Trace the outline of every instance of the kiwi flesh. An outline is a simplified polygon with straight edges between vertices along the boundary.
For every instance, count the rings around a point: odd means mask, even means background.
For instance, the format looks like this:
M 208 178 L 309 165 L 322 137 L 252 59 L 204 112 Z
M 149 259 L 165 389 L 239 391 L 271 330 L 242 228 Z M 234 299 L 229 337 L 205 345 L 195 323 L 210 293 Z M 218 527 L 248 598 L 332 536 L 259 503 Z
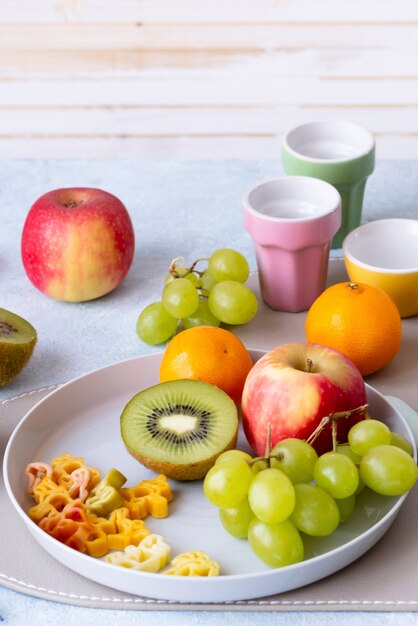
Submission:
M 16 314 L 0 307 L 0 387 L 4 387 L 14 379 L 28 362 L 32 355 L 37 339 L 37 333 L 35 329 L 28 321 Z
M 181 379 L 159 383 L 138 393 L 127 403 L 120 417 L 121 436 L 128 451 L 145 466 L 154 471 L 176 480 L 183 481 L 197 480 L 203 478 L 215 462 L 217 457 L 224 451 L 235 447 L 238 433 L 238 413 L 236 405 L 226 393 L 213 385 L 202 381 Z

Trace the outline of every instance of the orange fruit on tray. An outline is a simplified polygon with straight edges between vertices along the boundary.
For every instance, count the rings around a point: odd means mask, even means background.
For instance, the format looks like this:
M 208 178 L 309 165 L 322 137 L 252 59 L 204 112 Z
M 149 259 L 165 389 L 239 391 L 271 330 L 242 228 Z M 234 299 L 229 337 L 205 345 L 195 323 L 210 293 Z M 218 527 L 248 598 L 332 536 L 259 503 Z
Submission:
M 253 365 L 250 355 L 241 340 L 231 332 L 221 328 L 209 326 L 198 326 L 182 331 L 173 337 L 167 346 L 163 354 L 160 369 L 160 382 L 181 379 L 197 379 L 214 385 L 226 392 L 236 403 L 240 402 L 243 388 L 246 377 Z
M 339 350 L 352 360 L 364 376 L 379 370 L 390 362 L 399 350 L 402 336 L 401 318 L 398 310 L 392 299 L 382 290 L 369 284 L 344 282 L 330 286 L 312 304 L 307 314 L 305 327 L 307 341 L 329 346 Z

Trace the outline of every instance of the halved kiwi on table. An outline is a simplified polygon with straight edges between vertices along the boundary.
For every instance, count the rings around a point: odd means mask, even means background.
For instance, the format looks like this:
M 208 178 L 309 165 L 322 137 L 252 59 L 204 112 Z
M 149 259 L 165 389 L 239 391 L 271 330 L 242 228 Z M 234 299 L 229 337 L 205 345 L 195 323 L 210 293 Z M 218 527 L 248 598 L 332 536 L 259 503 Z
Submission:
M 235 447 L 238 433 L 238 414 L 236 405 L 226 393 L 211 384 L 196 380 L 177 380 L 156 384 L 136 394 L 125 407 L 120 418 L 121 436 L 128 451 L 145 466 L 176 480 L 195 480 L 203 478 L 222 452 Z
M 33 352 L 37 339 L 37 333 L 34 327 L 26 320 L 13 312 L 0 308 L 0 387 L 3 387 L 13 380 L 28 362 Z

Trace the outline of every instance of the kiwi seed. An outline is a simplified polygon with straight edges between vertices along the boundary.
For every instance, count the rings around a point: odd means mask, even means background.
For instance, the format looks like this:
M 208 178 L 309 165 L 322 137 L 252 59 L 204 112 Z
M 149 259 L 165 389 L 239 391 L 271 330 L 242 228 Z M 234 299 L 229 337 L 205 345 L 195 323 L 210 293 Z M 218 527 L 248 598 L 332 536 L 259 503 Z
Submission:
M 128 451 L 145 466 L 176 480 L 195 480 L 203 478 L 222 452 L 235 447 L 238 433 L 238 415 L 236 405 L 226 393 L 211 384 L 196 380 L 177 380 L 159 383 L 136 394 L 125 407 L 120 418 L 121 436 Z
M 37 333 L 33 326 L 27 321 L 16 314 L 4 309 L 0 308 L 0 387 L 6 386 L 23 368 L 28 362 L 33 352 L 37 339 Z

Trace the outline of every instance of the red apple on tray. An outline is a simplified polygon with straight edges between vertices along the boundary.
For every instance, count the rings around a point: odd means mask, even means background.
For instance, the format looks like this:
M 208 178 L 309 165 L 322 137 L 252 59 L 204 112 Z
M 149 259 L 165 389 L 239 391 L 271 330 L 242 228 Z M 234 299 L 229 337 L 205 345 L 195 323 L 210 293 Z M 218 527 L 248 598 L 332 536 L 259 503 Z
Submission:
M 244 432 L 250 445 L 259 457 L 265 453 L 268 437 L 269 423 L 271 431 L 271 447 L 284 438 L 293 437 L 306 440 L 318 426 L 322 418 L 336 412 L 353 410 L 367 403 L 366 390 L 363 378 L 356 366 L 340 352 L 331 348 L 317 344 L 295 342 L 282 345 L 268 352 L 258 360 L 248 374 L 244 387 L 241 404 Z M 354 423 L 365 417 L 361 412 L 338 420 L 338 441 L 341 443 L 346 441 L 348 431 Z M 312 444 L 319 454 L 332 449 L 331 427 L 329 424 Z
M 57 300 L 80 302 L 97 298 L 111 291 L 123 281 L 132 263 L 134 252 L 134 231 L 130 217 L 125 206 L 117 197 L 103 190 L 92 188 L 64 188 L 51 191 L 41 196 L 32 206 L 27 216 L 22 233 L 21 250 L 23 265 L 30 280 L 40 291 Z

